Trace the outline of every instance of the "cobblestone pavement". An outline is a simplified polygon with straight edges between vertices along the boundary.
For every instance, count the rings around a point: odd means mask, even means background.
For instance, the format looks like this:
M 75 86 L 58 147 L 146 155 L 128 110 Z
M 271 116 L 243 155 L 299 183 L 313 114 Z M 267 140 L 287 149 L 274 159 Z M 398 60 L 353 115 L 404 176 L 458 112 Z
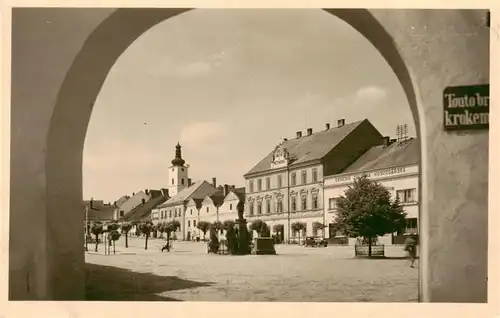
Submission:
M 116 245 L 116 255 L 104 256 L 102 244 L 98 253 L 93 252 L 93 245 L 89 245 L 90 252 L 86 253 L 86 262 L 95 265 L 111 266 L 132 271 L 136 276 L 128 275 L 134 286 L 140 285 L 138 273 L 149 273 L 152 281 L 156 282 L 155 290 L 147 291 L 167 300 L 206 301 L 268 301 L 359 302 L 417 302 L 418 292 L 418 268 L 409 268 L 409 261 L 401 258 L 405 255 L 401 247 L 386 246 L 386 255 L 392 258 L 376 260 L 354 258 L 354 247 L 330 246 L 326 248 L 309 248 L 293 245 L 277 245 L 277 256 L 235 256 L 207 254 L 205 243 L 175 242 L 171 252 L 160 252 L 163 241 L 158 239 L 149 241 L 148 250 L 144 250 L 144 239 L 130 238 L 128 249 L 124 248 L 124 243 L 121 239 Z M 140 288 L 132 287 L 132 293 L 139 294 L 143 292 Z M 142 300 L 149 300 L 136 294 L 133 299 Z M 161 278 L 169 279 L 160 284 Z M 105 284 L 115 284 L 108 280 Z M 119 296 L 109 298 L 118 300 Z

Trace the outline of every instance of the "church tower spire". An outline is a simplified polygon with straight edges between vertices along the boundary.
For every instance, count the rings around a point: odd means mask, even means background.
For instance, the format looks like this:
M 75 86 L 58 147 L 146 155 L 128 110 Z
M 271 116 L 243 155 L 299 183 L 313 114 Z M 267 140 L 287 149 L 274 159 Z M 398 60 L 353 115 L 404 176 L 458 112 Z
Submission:
M 173 196 L 188 186 L 188 166 L 185 166 L 185 161 L 182 157 L 181 146 L 178 141 L 176 148 L 175 154 L 175 158 L 171 161 L 172 165 L 169 169 L 169 184 L 167 188 L 169 189 L 169 195 Z
M 185 164 L 185 160 L 183 158 L 182 160 L 181 150 L 181 146 L 178 141 L 176 148 L 175 157 L 171 162 L 173 166 L 182 166 Z

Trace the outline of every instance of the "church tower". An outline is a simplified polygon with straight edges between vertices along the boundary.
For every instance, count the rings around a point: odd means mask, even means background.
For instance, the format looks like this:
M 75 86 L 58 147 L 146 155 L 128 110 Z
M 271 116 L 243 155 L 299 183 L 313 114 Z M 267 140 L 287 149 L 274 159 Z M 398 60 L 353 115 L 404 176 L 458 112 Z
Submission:
M 169 177 L 168 184 L 169 194 L 171 197 L 175 195 L 182 190 L 188 186 L 188 167 L 184 165 L 186 160 L 182 159 L 181 150 L 181 146 L 179 143 L 176 145 L 175 158 L 171 161 L 172 165 L 169 168 Z

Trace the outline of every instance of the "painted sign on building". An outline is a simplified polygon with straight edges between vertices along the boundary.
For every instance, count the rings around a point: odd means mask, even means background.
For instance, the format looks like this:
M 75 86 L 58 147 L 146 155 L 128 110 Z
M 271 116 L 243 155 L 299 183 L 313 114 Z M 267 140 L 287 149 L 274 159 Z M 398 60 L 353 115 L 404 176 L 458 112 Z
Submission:
M 443 93 L 444 121 L 444 128 L 451 131 L 456 130 L 483 129 L 489 129 L 489 84 L 484 85 L 464 86 L 447 87 Z

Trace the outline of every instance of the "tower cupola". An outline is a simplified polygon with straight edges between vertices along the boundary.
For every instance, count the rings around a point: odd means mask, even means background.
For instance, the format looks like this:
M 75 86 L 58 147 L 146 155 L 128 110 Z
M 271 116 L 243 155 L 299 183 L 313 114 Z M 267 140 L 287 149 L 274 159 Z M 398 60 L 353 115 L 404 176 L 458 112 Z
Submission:
M 172 165 L 175 166 L 182 166 L 185 164 L 185 160 L 183 158 L 182 160 L 181 149 L 181 145 L 178 143 L 176 146 L 175 158 L 171 161 Z

